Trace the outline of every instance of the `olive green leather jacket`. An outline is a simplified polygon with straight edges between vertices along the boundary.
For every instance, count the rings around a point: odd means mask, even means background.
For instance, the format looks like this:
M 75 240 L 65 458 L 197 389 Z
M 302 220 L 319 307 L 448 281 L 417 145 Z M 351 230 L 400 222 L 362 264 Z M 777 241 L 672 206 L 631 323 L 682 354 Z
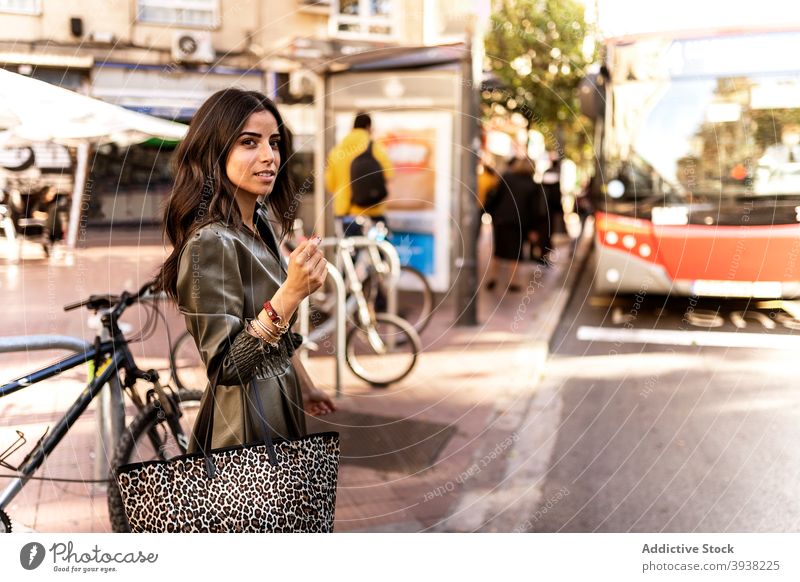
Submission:
M 216 391 L 205 389 L 189 452 L 195 452 L 205 441 L 213 413 L 212 449 L 261 441 L 264 437 L 249 387 L 259 390 L 267 422 L 274 436 L 292 438 L 303 436 L 306 432 L 301 390 L 290 358 L 303 339 L 298 334 L 288 333 L 282 337 L 278 348 L 273 348 L 245 332 L 245 321 L 256 317 L 264 301 L 273 296 L 287 276 L 285 260 L 281 255 L 264 206 L 256 208 L 255 221 L 258 234 L 221 223 L 215 223 L 201 227 L 186 243 L 180 254 L 177 287 L 178 305 L 205 365 L 210 383 L 217 382 Z

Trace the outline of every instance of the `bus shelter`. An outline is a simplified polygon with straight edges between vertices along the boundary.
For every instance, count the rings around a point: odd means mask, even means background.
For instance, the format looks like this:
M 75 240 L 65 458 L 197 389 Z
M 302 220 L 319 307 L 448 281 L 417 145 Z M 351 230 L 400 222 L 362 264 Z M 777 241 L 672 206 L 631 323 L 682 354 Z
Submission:
M 395 176 L 388 181 L 387 216 L 394 243 L 404 261 L 426 274 L 434 291 L 445 292 L 455 287 L 465 293 L 465 307 L 477 287 L 475 261 L 478 221 L 475 189 L 479 126 L 477 111 L 477 91 L 472 82 L 472 58 L 468 43 L 431 47 L 395 47 L 360 53 L 328 63 L 321 76 L 324 111 L 321 115 L 325 154 L 351 130 L 357 112 L 368 112 L 372 119 L 372 137 L 385 147 L 395 170 Z M 316 214 L 325 214 L 328 233 L 333 229 L 333 206 L 321 180 L 317 180 Z M 317 155 L 317 176 L 324 171 L 324 156 Z

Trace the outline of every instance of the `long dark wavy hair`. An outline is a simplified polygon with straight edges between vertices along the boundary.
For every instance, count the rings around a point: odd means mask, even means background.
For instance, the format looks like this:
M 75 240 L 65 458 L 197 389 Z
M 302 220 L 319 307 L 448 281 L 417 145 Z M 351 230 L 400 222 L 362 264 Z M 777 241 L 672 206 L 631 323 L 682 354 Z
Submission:
M 294 220 L 292 199 L 296 192 L 291 179 L 290 165 L 292 158 L 291 134 L 285 125 L 274 102 L 261 93 L 231 88 L 219 91 L 207 99 L 194 115 L 186 136 L 176 150 L 173 158 L 174 186 L 164 211 L 164 235 L 174 248 L 156 275 L 156 286 L 177 301 L 178 260 L 185 243 L 196 230 L 209 223 L 222 222 L 238 228 L 242 227 L 242 217 L 234 197 L 235 188 L 226 174 L 225 169 L 229 152 L 250 115 L 265 110 L 273 115 L 278 125 L 280 162 L 273 189 L 266 199 L 272 215 L 280 220 L 280 238 L 290 230 Z

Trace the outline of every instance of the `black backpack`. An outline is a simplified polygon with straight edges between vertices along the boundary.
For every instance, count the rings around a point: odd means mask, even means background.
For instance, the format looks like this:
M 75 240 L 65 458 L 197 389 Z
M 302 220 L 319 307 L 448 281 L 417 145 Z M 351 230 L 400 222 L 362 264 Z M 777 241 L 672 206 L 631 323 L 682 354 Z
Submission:
M 364 208 L 370 207 L 383 201 L 388 196 L 383 168 L 379 161 L 375 158 L 372 152 L 373 145 L 371 140 L 368 146 L 364 152 L 353 159 L 350 167 L 351 203 Z

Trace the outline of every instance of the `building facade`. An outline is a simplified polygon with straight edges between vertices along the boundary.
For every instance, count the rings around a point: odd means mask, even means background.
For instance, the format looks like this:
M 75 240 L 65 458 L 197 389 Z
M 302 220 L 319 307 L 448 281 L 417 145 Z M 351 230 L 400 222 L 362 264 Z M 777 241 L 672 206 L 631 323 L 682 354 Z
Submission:
M 278 101 L 290 127 L 295 134 L 301 175 L 312 174 L 315 136 L 319 133 L 315 121 L 313 76 L 308 75 L 309 68 L 362 51 L 391 46 L 437 44 L 457 39 L 473 3 L 469 0 L 79 0 L 64 2 L 57 0 L 0 0 L 0 67 L 74 90 L 134 110 L 186 124 L 202 102 L 217 90 L 233 86 L 265 92 Z M 111 145 L 100 146 L 93 156 L 89 218 L 91 222 L 140 223 L 158 221 L 163 200 L 170 190 L 169 162 L 175 143 L 150 142 L 121 150 Z M 39 167 L 44 176 L 60 174 L 60 190 L 68 192 L 63 165 L 59 168 Z M 306 191 L 313 192 L 313 185 L 305 184 Z

